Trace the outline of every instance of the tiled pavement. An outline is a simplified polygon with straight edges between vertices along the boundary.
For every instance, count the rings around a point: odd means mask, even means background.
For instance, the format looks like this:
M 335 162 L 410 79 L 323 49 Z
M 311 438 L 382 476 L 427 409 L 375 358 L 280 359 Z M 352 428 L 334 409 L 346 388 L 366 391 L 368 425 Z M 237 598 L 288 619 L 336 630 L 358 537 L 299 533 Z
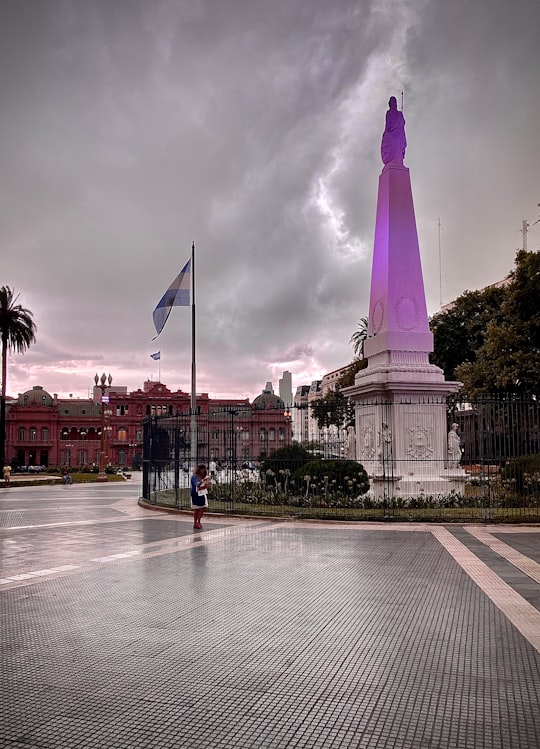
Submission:
M 540 584 L 540 527 L 458 526 L 299 523 L 207 517 L 203 532 L 193 532 L 189 517 L 151 512 L 137 507 L 137 486 L 125 484 L 0 489 L 2 646 L 2 684 L 0 704 L 0 748 L 68 747 L 110 749 L 193 747 L 255 748 L 260 747 L 353 747 L 385 749 L 538 749 L 540 745 Z

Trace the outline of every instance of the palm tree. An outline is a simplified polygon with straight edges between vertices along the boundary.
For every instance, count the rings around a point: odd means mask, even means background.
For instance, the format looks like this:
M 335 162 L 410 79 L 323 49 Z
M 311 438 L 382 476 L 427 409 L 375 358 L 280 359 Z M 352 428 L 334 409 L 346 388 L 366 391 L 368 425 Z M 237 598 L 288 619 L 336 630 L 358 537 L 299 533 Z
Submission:
M 368 327 L 368 317 L 362 317 L 358 324 L 358 328 L 352 335 L 349 342 L 353 344 L 354 355 L 363 360 L 364 356 L 364 344 L 367 337 Z
M 35 340 L 36 327 L 31 312 L 16 303 L 18 298 L 14 296 L 13 290 L 7 286 L 1 286 L 0 291 L 0 323 L 2 370 L 0 410 L 0 466 L 4 466 L 5 456 L 6 416 L 6 392 L 7 358 L 8 351 L 23 353 Z

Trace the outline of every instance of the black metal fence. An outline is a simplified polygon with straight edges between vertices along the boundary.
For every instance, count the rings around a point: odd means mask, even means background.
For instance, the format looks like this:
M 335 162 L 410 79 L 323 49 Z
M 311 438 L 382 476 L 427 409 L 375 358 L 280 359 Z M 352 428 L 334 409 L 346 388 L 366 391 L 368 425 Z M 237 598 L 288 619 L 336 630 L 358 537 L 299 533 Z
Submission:
M 366 435 L 374 435 L 371 451 L 362 445 L 363 434 L 355 434 L 357 462 L 348 461 L 344 448 L 335 449 L 344 430 L 326 430 L 314 435 L 301 453 L 278 460 L 271 457 L 277 449 L 295 444 L 291 425 L 295 415 L 285 411 L 217 410 L 211 414 L 197 415 L 197 462 L 212 463 L 215 479 L 209 498 L 211 512 L 313 518 L 361 520 L 402 520 L 450 522 L 540 522 L 540 408 L 537 399 L 508 395 L 463 402 L 450 397 L 442 406 L 446 423 L 435 435 L 426 427 L 410 433 L 414 446 L 399 445 L 395 433 L 411 408 L 408 402 L 377 403 Z M 191 415 L 147 418 L 144 428 L 143 497 L 151 503 L 183 509 L 190 508 L 189 481 L 191 474 Z M 459 457 L 448 451 L 448 435 L 457 423 Z M 425 408 L 427 425 L 432 404 L 415 402 L 416 413 Z M 312 464 L 325 456 L 332 456 L 333 461 L 325 461 L 323 470 Z M 365 427 L 362 410 L 357 415 L 357 433 Z M 395 440 L 387 437 L 393 424 Z

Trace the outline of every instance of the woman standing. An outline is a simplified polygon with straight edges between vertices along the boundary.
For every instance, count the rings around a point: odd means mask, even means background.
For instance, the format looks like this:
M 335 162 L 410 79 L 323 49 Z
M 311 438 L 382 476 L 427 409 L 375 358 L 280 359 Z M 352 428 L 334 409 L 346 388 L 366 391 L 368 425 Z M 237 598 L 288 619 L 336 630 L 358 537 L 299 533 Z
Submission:
M 211 480 L 208 476 L 207 469 L 205 464 L 199 464 L 194 471 L 191 480 L 191 506 L 194 511 L 194 529 L 202 529 L 201 520 L 206 508 L 208 505 L 208 488 L 211 484 Z

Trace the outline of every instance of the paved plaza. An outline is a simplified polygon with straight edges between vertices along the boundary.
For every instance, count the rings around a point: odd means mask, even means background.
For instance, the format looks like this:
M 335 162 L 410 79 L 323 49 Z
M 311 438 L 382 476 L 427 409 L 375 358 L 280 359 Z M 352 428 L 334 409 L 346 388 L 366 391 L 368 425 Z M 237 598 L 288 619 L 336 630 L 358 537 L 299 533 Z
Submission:
M 79 748 L 110 749 L 196 747 L 239 749 L 301 747 L 353 747 L 375 749 L 538 749 L 540 745 L 540 527 L 410 525 L 302 522 L 205 516 L 202 531 L 193 531 L 190 516 L 149 510 L 138 506 L 139 489 L 136 476 L 126 483 L 0 488 L 1 547 L 2 667 L 0 749 Z

